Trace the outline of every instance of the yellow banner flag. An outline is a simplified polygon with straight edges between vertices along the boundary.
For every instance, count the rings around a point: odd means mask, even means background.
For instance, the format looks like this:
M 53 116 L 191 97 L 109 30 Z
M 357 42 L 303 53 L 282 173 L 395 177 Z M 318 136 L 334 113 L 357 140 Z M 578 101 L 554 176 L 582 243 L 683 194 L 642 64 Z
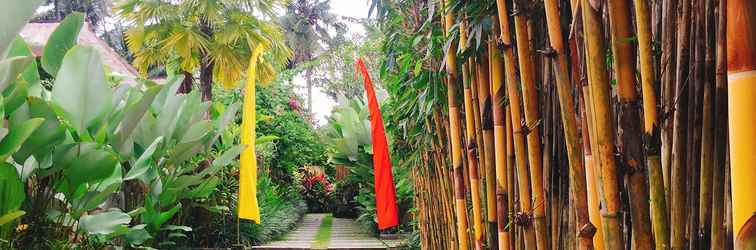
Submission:
M 245 219 L 252 220 L 259 225 L 260 222 L 260 212 L 256 195 L 257 173 L 255 150 L 255 137 L 256 139 L 255 124 L 256 118 L 255 97 L 256 67 L 258 59 L 263 49 L 263 45 L 258 45 L 254 50 L 250 59 L 247 75 L 247 81 L 245 85 L 241 131 L 241 144 L 245 147 L 240 156 L 239 194 L 238 215 L 240 219 Z

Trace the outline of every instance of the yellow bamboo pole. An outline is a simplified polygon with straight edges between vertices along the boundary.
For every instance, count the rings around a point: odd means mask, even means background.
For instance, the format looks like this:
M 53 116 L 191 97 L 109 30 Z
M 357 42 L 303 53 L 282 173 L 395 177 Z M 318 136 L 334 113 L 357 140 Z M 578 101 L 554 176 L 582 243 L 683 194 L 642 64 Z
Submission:
M 496 36 L 498 32 L 494 32 L 495 35 L 489 40 L 488 44 L 491 66 L 491 87 L 494 131 L 495 164 L 496 184 L 498 207 L 503 211 L 508 208 L 507 199 L 507 185 L 508 181 L 506 171 L 507 160 L 506 156 L 504 110 L 504 101 L 505 90 L 502 86 L 504 79 L 502 72 L 502 68 L 501 57 L 499 51 L 496 47 Z M 510 241 L 510 235 L 504 226 L 498 228 L 499 244 L 498 246 L 500 250 L 509 249 L 509 245 L 505 243 Z M 503 213 L 499 213 L 500 216 L 505 217 Z M 506 218 L 502 218 L 502 222 L 506 221 Z M 498 21 L 493 17 L 494 23 Z
M 483 249 L 484 242 L 484 238 L 481 197 L 480 192 L 480 183 L 478 163 L 475 127 L 475 122 L 472 99 L 472 91 L 471 89 L 472 81 L 469 70 L 469 64 L 463 64 L 462 68 L 464 89 L 464 101 L 466 128 L 467 158 L 470 183 L 471 198 L 473 207 L 473 217 L 474 239 L 475 249 Z M 460 47 L 465 48 L 466 34 L 466 25 L 464 21 L 460 27 Z
M 646 149 L 650 196 L 651 216 L 656 249 L 665 249 L 669 248 L 669 223 L 667 215 L 667 206 L 664 187 L 663 174 L 659 152 L 659 131 L 656 106 L 657 104 L 657 98 L 654 85 L 655 78 L 652 48 L 651 30 L 650 26 L 651 22 L 648 0 L 635 0 L 634 3 L 636 16 L 637 34 L 639 46 L 640 71 L 642 88 L 643 102 L 644 126 L 644 131 L 648 140 Z
M 504 0 L 497 0 L 497 6 L 499 18 L 501 38 L 504 48 L 503 54 L 505 79 L 509 103 L 509 108 L 511 116 L 512 132 L 517 172 L 518 189 L 518 193 L 520 204 L 520 212 L 517 216 L 529 216 L 533 209 L 530 187 L 531 185 L 528 173 L 525 140 L 525 136 L 522 124 L 522 108 L 519 91 L 517 85 L 515 65 L 515 60 L 512 48 L 514 44 L 512 42 L 506 3 Z M 529 250 L 536 249 L 536 240 L 534 227 L 528 223 L 521 225 L 523 230 L 523 239 L 525 248 Z
M 729 116 L 732 205 L 734 240 L 735 249 L 756 249 L 756 199 L 754 195 L 756 175 L 756 168 L 753 163 L 756 158 L 756 106 L 756 15 L 756 1 L 746 0 L 727 0 L 727 60 Z
M 517 10 L 514 15 L 514 22 L 516 42 L 517 46 L 519 67 L 525 118 L 525 129 L 518 130 L 517 133 L 523 133 L 526 135 L 528 148 L 528 158 L 531 180 L 533 219 L 534 223 L 537 246 L 539 250 L 549 250 L 545 209 L 546 206 L 544 197 L 542 165 L 543 156 L 541 150 L 540 135 L 538 124 L 541 118 L 538 109 L 538 100 L 535 82 L 535 76 L 534 65 L 532 59 L 532 54 L 527 16 Z M 514 6 L 520 10 L 524 10 L 525 6 L 519 6 L 516 0 Z
M 457 48 L 456 44 L 452 43 L 446 52 L 447 90 L 447 98 L 449 113 L 449 139 L 451 146 L 452 165 L 454 178 L 455 204 L 456 221 L 459 250 L 465 250 L 469 249 L 468 235 L 467 232 L 468 227 L 467 210 L 465 192 L 464 169 L 462 165 L 462 158 L 460 112 L 457 102 L 456 93 L 456 88 L 458 83 L 457 74 L 456 50 Z M 451 10 L 447 10 L 444 21 L 447 39 L 451 39 L 449 35 L 450 30 L 454 23 L 454 14 Z
M 599 11 L 595 6 L 591 6 L 589 0 L 581 0 L 585 44 L 588 79 L 593 117 L 592 122 L 595 128 L 595 133 L 591 135 L 596 141 L 596 147 L 593 147 L 595 153 L 594 158 L 601 172 L 603 195 L 602 223 L 604 234 L 605 248 L 610 249 L 623 249 L 624 247 L 619 220 L 619 213 L 620 207 L 616 161 L 614 154 L 614 129 L 611 118 L 613 116 L 611 108 L 609 79 L 606 69 L 605 56 L 605 47 L 603 39 L 604 34 Z
M 492 106 L 489 77 L 489 67 L 487 52 L 484 52 L 485 56 L 480 56 L 475 66 L 477 74 L 479 111 L 481 115 L 481 121 L 483 148 L 483 156 L 486 167 L 486 175 L 487 195 L 491 193 L 488 189 L 489 184 L 496 185 L 495 164 L 495 154 L 492 114 L 491 110 Z M 487 213 L 490 222 L 491 212 L 494 212 L 495 221 L 493 227 L 489 224 L 489 233 L 493 236 L 498 230 L 497 228 L 502 226 L 502 218 L 498 217 L 498 212 L 496 209 L 497 203 L 490 200 L 491 198 L 487 196 Z M 492 244 L 497 241 L 495 239 L 488 244 Z M 492 191 L 495 197 L 497 195 L 496 191 Z M 493 174 L 490 170 L 494 170 Z

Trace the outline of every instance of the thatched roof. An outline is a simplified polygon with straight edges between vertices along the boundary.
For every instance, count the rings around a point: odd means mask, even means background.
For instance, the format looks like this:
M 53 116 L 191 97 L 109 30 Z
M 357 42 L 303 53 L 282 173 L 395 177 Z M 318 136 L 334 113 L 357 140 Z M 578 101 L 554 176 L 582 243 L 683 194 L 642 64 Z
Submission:
M 133 78 L 139 76 L 138 71 L 110 47 L 107 43 L 102 40 L 90 29 L 86 22 L 79 34 L 78 43 L 92 46 L 99 51 L 102 57 L 103 64 L 113 72 L 117 72 L 128 77 Z M 41 56 L 46 42 L 59 23 L 28 23 L 23 29 L 20 34 L 23 39 L 27 42 L 36 56 Z

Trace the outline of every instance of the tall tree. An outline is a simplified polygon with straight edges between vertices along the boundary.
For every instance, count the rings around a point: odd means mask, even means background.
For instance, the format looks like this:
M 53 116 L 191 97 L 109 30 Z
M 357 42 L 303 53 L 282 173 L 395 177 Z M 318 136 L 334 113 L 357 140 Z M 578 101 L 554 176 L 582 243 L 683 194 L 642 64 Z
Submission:
M 284 65 L 291 53 L 283 41 L 283 33 L 273 20 L 277 12 L 284 4 L 285 0 L 212 0 L 166 1 L 128 0 L 117 8 L 119 15 L 135 24 L 126 33 L 127 44 L 130 51 L 135 54 L 134 64 L 143 75 L 152 67 L 163 66 L 169 71 L 184 74 L 186 78 L 179 91 L 185 93 L 191 91 L 195 72 L 199 70 L 200 86 L 204 100 L 212 100 L 212 83 L 217 82 L 226 87 L 234 87 L 242 78 L 252 49 L 258 44 L 266 44 L 267 50 L 257 64 L 258 78 L 262 81 L 267 81 L 274 77 L 274 68 Z
M 329 31 L 329 29 L 334 29 L 338 34 L 345 29 L 345 24 L 339 21 L 338 16 L 331 12 L 330 0 L 293 0 L 286 6 L 286 14 L 281 17 L 279 21 L 284 31 L 286 42 L 293 51 L 293 56 L 288 65 L 288 68 L 293 68 L 305 62 L 312 61 L 330 47 L 337 41 Z M 314 83 L 313 75 L 314 73 L 314 64 L 306 67 L 305 72 L 305 76 L 307 91 L 307 106 L 308 112 L 312 112 L 312 94 Z

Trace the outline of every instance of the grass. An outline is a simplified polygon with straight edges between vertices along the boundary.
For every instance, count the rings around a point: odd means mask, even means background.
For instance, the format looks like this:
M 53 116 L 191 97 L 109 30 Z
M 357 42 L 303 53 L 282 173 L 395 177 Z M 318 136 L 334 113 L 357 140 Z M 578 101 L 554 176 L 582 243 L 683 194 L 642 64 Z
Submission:
M 323 218 L 319 228 L 316 234 L 313 242 L 311 246 L 312 249 L 328 249 L 330 242 L 332 231 L 331 232 L 333 218 L 330 213 Z

